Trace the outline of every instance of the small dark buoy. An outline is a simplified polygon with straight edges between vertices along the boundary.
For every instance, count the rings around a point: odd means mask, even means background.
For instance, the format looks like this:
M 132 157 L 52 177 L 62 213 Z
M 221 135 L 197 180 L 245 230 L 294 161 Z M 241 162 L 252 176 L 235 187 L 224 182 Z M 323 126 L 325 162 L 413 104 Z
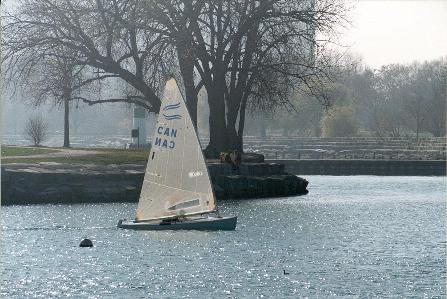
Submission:
M 283 270 L 284 275 L 289 275 L 289 272 L 286 272 L 286 270 Z
M 87 239 L 83 239 L 80 244 L 79 247 L 93 247 L 93 242 L 89 239 L 85 238 Z

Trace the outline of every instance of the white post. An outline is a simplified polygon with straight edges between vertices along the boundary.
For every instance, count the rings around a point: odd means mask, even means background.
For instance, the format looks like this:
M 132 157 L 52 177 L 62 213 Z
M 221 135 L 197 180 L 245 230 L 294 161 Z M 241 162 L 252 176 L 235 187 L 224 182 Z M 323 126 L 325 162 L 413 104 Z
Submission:
M 132 138 L 132 143 L 136 145 L 139 143 L 140 146 L 147 144 L 146 139 L 146 121 L 147 115 L 146 111 L 143 107 L 136 105 L 134 105 L 133 114 L 133 129 L 139 129 L 139 136 L 134 138 Z

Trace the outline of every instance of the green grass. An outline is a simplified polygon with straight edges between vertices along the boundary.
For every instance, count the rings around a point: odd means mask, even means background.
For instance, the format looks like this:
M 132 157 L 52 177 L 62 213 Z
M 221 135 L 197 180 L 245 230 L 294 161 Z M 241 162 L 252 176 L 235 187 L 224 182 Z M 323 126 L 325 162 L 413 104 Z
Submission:
M 51 149 L 43 147 L 28 147 L 8 146 L 1 146 L 1 155 L 5 157 L 10 156 L 25 156 L 41 154 L 45 154 L 50 153 L 57 152 L 59 151 L 55 149 Z
M 43 158 L 18 158 L 5 160 L 2 162 L 3 164 L 10 163 L 29 163 L 52 162 L 74 164 L 101 164 L 105 165 L 110 164 L 135 164 L 146 163 L 147 159 L 147 155 L 142 156 L 138 155 L 119 155 L 101 154 L 96 155 L 82 156 L 71 157 L 65 158 L 66 157 Z
M 148 158 L 149 150 L 133 150 L 94 148 L 82 148 L 82 150 L 95 151 L 99 152 L 98 154 L 94 154 L 82 156 L 60 157 L 49 157 L 31 158 L 23 157 L 11 159 L 6 159 L 2 161 L 3 164 L 8 163 L 29 163 L 52 162 L 62 163 L 81 164 L 121 164 L 146 163 Z M 57 150 L 49 150 L 52 152 L 57 152 Z M 2 155 L 3 153 L 3 146 L 2 148 Z

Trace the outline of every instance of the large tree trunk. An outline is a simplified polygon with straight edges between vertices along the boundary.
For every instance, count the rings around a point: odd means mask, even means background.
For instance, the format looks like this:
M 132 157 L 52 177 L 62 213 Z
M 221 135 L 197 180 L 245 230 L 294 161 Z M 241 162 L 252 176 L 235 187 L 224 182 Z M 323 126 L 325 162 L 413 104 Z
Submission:
M 243 151 L 242 140 L 241 136 L 243 132 L 243 124 L 242 127 L 240 126 L 244 121 L 246 115 L 242 116 L 242 112 L 245 113 L 245 109 L 244 111 L 241 110 L 241 106 L 239 105 L 240 101 L 230 101 L 226 104 L 228 105 L 227 122 L 228 149 L 233 150 L 237 150 L 241 152 Z M 239 125 L 237 125 L 237 120 L 239 114 Z
M 239 113 L 238 135 L 238 141 L 239 149 L 242 153 L 243 151 L 243 134 L 245 126 L 246 106 L 247 101 L 248 97 L 248 94 L 245 94 L 242 100 Z
M 63 147 L 70 147 L 69 128 L 69 102 L 70 104 L 69 98 L 65 97 L 64 100 L 64 140 Z
M 246 102 L 248 96 L 240 91 L 234 92 L 226 102 L 225 100 L 226 82 L 223 75 L 213 86 L 208 92 L 208 101 L 210 109 L 210 142 L 206 150 L 207 157 L 217 157 L 221 151 L 222 152 L 237 150 L 243 153 L 243 134 L 245 122 Z
M 225 105 L 223 93 L 211 88 L 208 92 L 208 100 L 210 111 L 209 122 L 209 126 L 210 140 L 205 152 L 206 158 L 217 158 L 220 152 L 229 150 L 228 146 L 227 129 L 225 119 Z
M 216 158 L 220 152 L 224 152 L 236 150 L 243 152 L 243 135 L 245 119 L 245 105 L 229 107 L 227 106 L 228 113 L 225 116 L 225 105 L 223 92 L 216 91 L 209 93 L 210 99 L 209 98 L 210 116 L 209 120 L 210 130 L 210 141 L 206 151 L 207 158 Z M 237 123 L 237 117 L 239 114 L 239 123 Z
M 185 89 L 186 103 L 193 123 L 195 128 L 197 129 L 197 113 L 198 93 L 195 87 L 194 78 L 194 54 L 192 50 L 192 46 L 189 46 L 186 42 L 183 44 L 177 44 L 177 51 L 180 69 Z
M 237 150 L 242 152 L 243 148 L 242 149 L 242 144 L 240 143 L 240 139 L 234 126 L 230 125 L 227 128 L 227 140 L 228 138 L 227 146 L 227 150 Z
M 242 150 L 240 146 L 238 144 L 238 135 L 236 129 L 236 124 L 238 112 L 238 108 L 235 103 L 227 103 L 227 118 L 226 116 L 227 124 L 226 123 L 227 134 L 228 141 L 227 142 L 227 146 L 229 150 Z

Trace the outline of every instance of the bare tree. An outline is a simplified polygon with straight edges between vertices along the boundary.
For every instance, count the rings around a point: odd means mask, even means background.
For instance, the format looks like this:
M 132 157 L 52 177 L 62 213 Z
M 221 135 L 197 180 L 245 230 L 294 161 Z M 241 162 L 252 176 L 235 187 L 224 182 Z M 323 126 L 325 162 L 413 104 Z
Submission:
M 6 76 L 14 78 L 24 78 L 35 64 L 50 56 L 56 57 L 66 60 L 74 60 L 72 64 L 89 68 L 91 76 L 84 79 L 84 83 L 111 78 L 120 78 L 134 89 L 124 98 L 101 99 L 93 100 L 85 98 L 78 98 L 90 104 L 110 102 L 125 102 L 134 103 L 145 107 L 151 111 L 158 112 L 160 104 L 158 93 L 164 81 L 168 66 L 165 57 L 169 57 L 167 46 L 162 34 L 145 30 L 138 24 L 147 19 L 137 9 L 138 0 L 119 0 L 115 1 L 97 0 L 18 0 L 17 9 L 11 12 L 5 10 L 2 14 L 4 39 L 3 44 L 4 52 L 3 61 Z M 102 70 L 103 74 L 96 76 L 93 71 L 98 69 Z M 59 52 L 58 49 L 66 49 L 70 51 Z
M 183 81 L 187 104 L 194 121 L 196 121 L 197 95 L 203 86 L 207 91 L 210 114 L 210 143 L 207 151 L 212 155 L 227 149 L 242 149 L 246 110 L 250 108 L 269 110 L 284 106 L 291 106 L 289 95 L 298 89 L 311 91 L 329 75 L 323 49 L 328 40 L 317 40 L 315 36 L 330 33 L 338 22 L 343 21 L 344 1 L 322 0 L 268 0 L 264 1 L 250 0 L 147 0 L 21 0 L 16 12 L 6 12 L 2 17 L 5 21 L 5 60 L 8 72 L 23 74 L 28 68 L 19 66 L 22 57 L 33 56 L 36 61 L 56 48 L 65 47 L 76 53 L 76 65 L 104 70 L 104 75 L 84 79 L 85 82 L 119 77 L 135 90 L 124 98 L 91 100 L 78 96 L 89 104 L 124 101 L 139 104 L 154 112 L 158 112 L 160 105 L 160 89 L 167 75 L 173 74 Z
M 381 135 L 390 135 L 394 137 L 400 137 L 406 124 L 404 103 L 410 98 L 410 88 L 411 84 L 410 79 L 409 68 L 403 65 L 395 64 L 391 64 L 382 67 L 376 74 L 375 79 L 375 87 L 377 94 L 377 98 L 375 98 L 375 106 L 374 115 L 376 130 Z
M 438 59 L 422 63 L 416 62 L 410 65 L 394 64 L 387 65 L 378 70 L 372 71 L 367 69 L 357 71 L 344 84 L 352 93 L 352 102 L 358 120 L 364 124 L 365 128 L 374 132 L 379 136 L 389 136 L 398 137 L 411 131 L 415 133 L 417 140 L 422 132 L 429 132 L 436 136 L 444 136 L 446 123 L 447 87 L 447 65 L 444 59 Z
M 445 136 L 446 132 L 447 96 L 447 62 L 444 58 L 431 61 L 422 63 L 422 64 L 417 63 L 412 65 L 413 75 L 413 90 L 414 98 L 409 101 L 407 108 L 414 120 L 412 128 L 416 128 L 417 138 L 423 129 L 431 133 L 436 137 Z
M 245 0 L 223 1 L 167 1 L 147 1 L 147 14 L 163 26 L 164 31 L 174 42 L 187 93 L 193 94 L 203 86 L 207 89 L 210 112 L 210 143 L 206 151 L 213 156 L 222 150 L 233 149 L 242 150 L 245 115 L 247 107 L 269 110 L 282 106 L 291 106 L 289 99 L 291 92 L 303 87 L 307 92 L 317 86 L 323 77 L 328 77 L 327 62 L 322 55 L 322 48 L 327 41 L 316 41 L 316 34 L 331 31 L 336 23 L 342 21 L 345 7 L 339 1 L 329 1 L 290 0 L 286 1 L 273 0 L 267 1 Z M 190 80 L 195 72 L 200 78 L 195 86 Z M 193 59 L 194 66 L 190 65 Z
M 42 142 L 43 142 L 47 139 L 48 135 L 48 125 L 46 121 L 40 116 L 33 116 L 28 119 L 28 120 L 25 126 L 25 136 L 34 143 L 35 146 L 40 146 Z
M 30 102 L 36 106 L 49 102 L 53 102 L 55 106 L 63 106 L 64 112 L 64 136 L 63 147 L 70 147 L 70 129 L 69 125 L 70 103 L 75 100 L 80 98 L 81 92 L 91 91 L 96 80 L 84 80 L 88 69 L 82 65 L 76 65 L 77 58 L 76 53 L 69 49 L 65 48 L 56 48 L 42 52 L 36 60 L 36 54 L 23 55 L 14 67 L 22 71 L 20 74 L 12 73 L 18 77 L 12 76 L 8 77 L 8 81 L 19 85 L 21 89 L 31 96 Z
M 418 142 L 421 131 L 425 122 L 425 113 L 424 115 L 425 108 L 430 91 L 427 87 L 427 81 L 423 79 L 427 77 L 428 73 L 423 70 L 419 69 L 417 63 L 407 67 L 409 75 L 407 79 L 408 85 L 404 87 L 409 89 L 406 94 L 406 98 L 403 103 L 403 108 L 406 113 L 404 116 L 406 123 L 407 127 L 411 128 L 416 134 L 416 141 Z
M 20 0 L 17 11 L 5 12 L 1 19 L 5 20 L 2 64 L 5 70 L 5 77 L 10 88 L 15 91 L 23 89 L 33 92 L 34 104 L 40 104 L 52 98 L 56 104 L 64 106 L 64 147 L 70 146 L 69 135 L 69 103 L 74 100 L 81 100 L 91 105 L 109 102 L 124 102 L 135 103 L 157 113 L 160 102 L 156 92 L 164 79 L 163 75 L 166 68 L 163 52 L 167 46 L 156 33 L 149 33 L 137 28 L 137 23 L 141 22 L 142 16 L 138 15 L 137 0 L 105 1 L 69 0 Z M 87 97 L 81 92 L 96 82 L 111 78 L 120 78 L 128 84 L 127 92 L 123 98 L 96 98 Z
M 84 67 L 75 65 L 75 56 L 65 55 L 61 57 L 52 52 L 52 55 L 48 55 L 37 63 L 28 65 L 29 69 L 28 76 L 19 79 L 27 82 L 23 89 L 27 91 L 32 97 L 31 101 L 36 106 L 46 102 L 52 102 L 57 106 L 62 106 L 64 111 L 64 136 L 63 147 L 70 147 L 70 129 L 69 125 L 70 103 L 78 97 L 82 91 L 86 91 L 93 84 L 83 84 L 82 81 L 84 77 Z M 56 52 L 67 54 L 64 50 L 57 49 Z
M 447 57 L 433 61 L 430 65 L 431 72 L 430 81 L 432 89 L 431 98 L 427 106 L 426 111 L 429 111 L 429 115 L 427 115 L 427 123 L 428 129 L 433 135 L 437 137 L 446 136 L 447 133 L 446 128 L 447 120 L 446 116 L 447 112 Z

